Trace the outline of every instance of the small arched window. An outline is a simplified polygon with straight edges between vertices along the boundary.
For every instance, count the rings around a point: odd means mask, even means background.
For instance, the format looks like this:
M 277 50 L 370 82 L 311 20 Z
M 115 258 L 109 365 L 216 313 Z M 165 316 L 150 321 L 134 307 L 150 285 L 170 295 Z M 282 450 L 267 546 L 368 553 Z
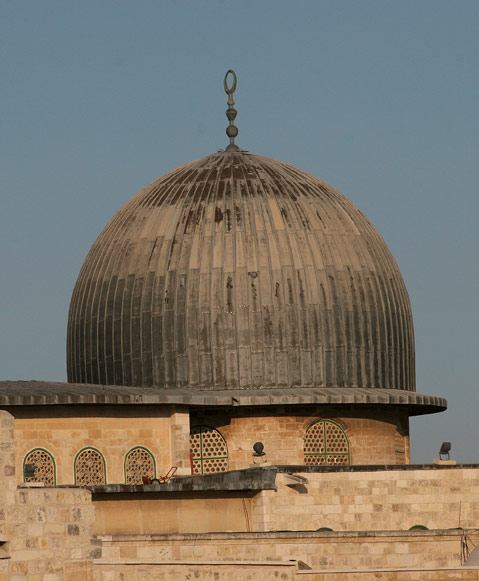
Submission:
M 190 436 L 190 450 L 192 455 L 193 465 L 193 470 L 195 474 L 205 474 L 226 471 L 228 470 L 228 454 L 226 441 L 218 430 L 207 426 L 196 426 L 191 429 Z
M 42 448 L 36 448 L 27 454 L 24 459 L 24 473 L 26 464 L 32 464 L 35 470 L 33 477 L 26 477 L 24 481 L 31 482 L 43 482 L 45 486 L 56 486 L 56 466 L 52 455 L 46 450 Z
M 126 484 L 143 484 L 143 477 L 147 477 L 151 479 L 155 478 L 155 461 L 151 452 L 145 448 L 139 446 L 132 449 L 126 454 L 124 467 Z
M 330 420 L 319 420 L 311 425 L 307 430 L 304 439 L 304 460 L 305 464 L 314 465 L 346 465 L 350 463 L 350 454 L 349 441 L 346 434 L 340 425 Z
M 78 453 L 75 459 L 74 470 L 75 468 L 75 484 L 79 486 L 83 486 L 102 485 L 106 484 L 106 470 L 104 458 L 100 452 L 93 448 L 85 448 Z

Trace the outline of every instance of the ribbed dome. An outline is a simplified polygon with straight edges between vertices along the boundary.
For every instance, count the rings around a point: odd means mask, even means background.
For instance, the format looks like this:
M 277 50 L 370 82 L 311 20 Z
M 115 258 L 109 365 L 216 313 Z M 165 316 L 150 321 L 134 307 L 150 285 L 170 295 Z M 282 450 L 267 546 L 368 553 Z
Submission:
M 315 177 L 285 163 L 240 151 L 214 154 L 179 167 L 143 189 L 120 209 L 97 239 L 85 261 L 74 290 L 70 308 L 67 352 L 69 382 L 206 389 L 300 387 L 370 387 L 415 390 L 413 325 L 409 300 L 400 272 L 384 241 L 363 214 L 337 191 Z

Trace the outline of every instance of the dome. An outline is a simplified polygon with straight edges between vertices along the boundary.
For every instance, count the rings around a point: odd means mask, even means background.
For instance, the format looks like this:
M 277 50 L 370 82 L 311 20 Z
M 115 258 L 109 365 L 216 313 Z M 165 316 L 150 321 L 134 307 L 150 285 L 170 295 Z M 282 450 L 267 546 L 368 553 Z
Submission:
M 214 154 L 186 164 L 166 174 L 139 192 L 116 213 L 93 245 L 83 265 L 74 290 L 69 312 L 67 358 L 69 382 L 207 390 L 324 387 L 401 389 L 415 391 L 413 324 L 409 299 L 397 265 L 382 238 L 364 215 L 342 194 L 319 179 L 288 164 L 242 151 L 230 151 Z

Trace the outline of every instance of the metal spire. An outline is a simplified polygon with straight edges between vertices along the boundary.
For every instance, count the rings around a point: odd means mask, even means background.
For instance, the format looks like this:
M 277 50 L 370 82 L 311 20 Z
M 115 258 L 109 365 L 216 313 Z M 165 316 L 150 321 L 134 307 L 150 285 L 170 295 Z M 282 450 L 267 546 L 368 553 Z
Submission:
M 230 144 L 227 146 L 226 151 L 239 150 L 239 147 L 234 142 L 235 137 L 238 135 L 238 128 L 233 124 L 237 114 L 237 111 L 234 107 L 235 102 L 233 98 L 233 94 L 236 89 L 237 79 L 235 72 L 232 70 L 228 70 L 224 78 L 224 89 L 228 96 L 228 108 L 226 112 L 226 115 L 229 121 L 229 125 L 226 130 L 226 134 L 230 139 Z M 233 81 L 231 87 L 228 87 L 228 75 L 232 74 Z

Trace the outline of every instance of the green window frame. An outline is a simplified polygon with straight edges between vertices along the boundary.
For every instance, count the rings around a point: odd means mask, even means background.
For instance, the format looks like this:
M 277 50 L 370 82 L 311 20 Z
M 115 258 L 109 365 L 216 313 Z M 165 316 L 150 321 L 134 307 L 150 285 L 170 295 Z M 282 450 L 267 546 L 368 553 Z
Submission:
M 128 451 L 125 455 L 124 460 L 124 472 L 125 484 L 133 484 L 133 482 L 130 482 L 131 479 L 128 474 L 127 469 L 128 471 L 127 465 L 128 459 L 131 454 L 137 450 L 142 450 L 148 454 L 152 461 L 153 468 L 153 472 L 151 475 L 145 474 L 141 475 L 148 476 L 151 478 L 156 478 L 156 463 L 155 458 L 151 451 L 147 448 L 143 446 L 135 446 Z M 134 484 L 142 484 L 142 481 L 138 481 Z
M 96 447 L 88 446 L 81 449 L 76 455 L 74 461 L 74 479 L 75 485 L 80 486 L 107 485 L 107 479 L 106 462 L 104 456 Z M 81 455 L 85 452 L 90 451 L 90 450 L 96 452 L 99 456 L 101 460 L 102 464 L 103 477 L 102 481 L 89 483 L 79 482 L 78 475 L 78 462 Z
M 23 469 L 23 476 L 25 473 L 25 464 L 36 464 L 30 461 L 29 457 L 35 453 L 38 452 L 45 454 L 51 461 L 52 465 L 52 482 L 46 485 L 52 486 L 56 486 L 56 465 L 55 460 L 52 454 L 47 449 L 40 447 L 36 447 L 28 452 L 25 456 L 23 462 L 22 471 Z M 27 479 L 30 481 L 45 482 L 45 480 L 37 480 L 37 470 L 41 474 L 42 472 L 41 467 L 37 469 L 37 465 L 35 468 L 35 479 L 33 480 Z
M 314 465 L 349 465 L 351 461 L 350 454 L 350 446 L 349 439 L 345 431 L 340 424 L 332 420 L 326 419 L 322 419 L 314 422 L 308 427 L 305 434 L 303 447 L 305 464 Z
M 218 430 L 210 426 L 204 425 L 198 425 L 191 428 L 190 435 L 190 451 L 192 456 L 193 470 L 194 474 L 205 474 L 226 471 L 228 470 L 228 452 L 226 440 Z

